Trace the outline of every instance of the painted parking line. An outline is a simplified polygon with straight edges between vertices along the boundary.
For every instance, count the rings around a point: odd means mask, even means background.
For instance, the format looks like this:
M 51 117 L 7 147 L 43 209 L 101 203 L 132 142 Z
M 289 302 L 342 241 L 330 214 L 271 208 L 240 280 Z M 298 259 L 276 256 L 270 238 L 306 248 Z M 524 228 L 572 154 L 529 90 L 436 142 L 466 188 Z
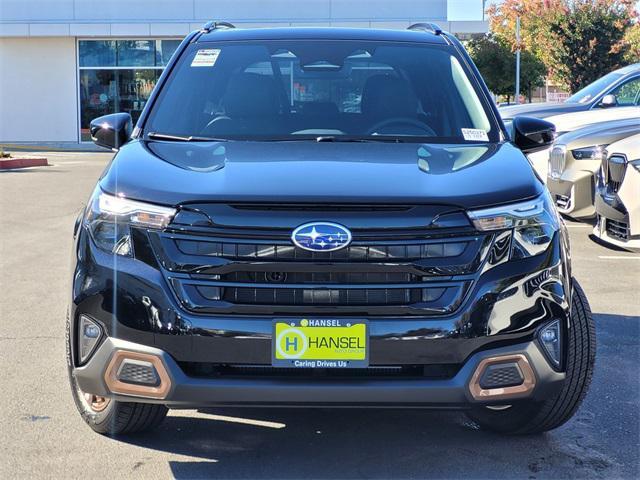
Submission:
M 213 414 L 208 414 L 207 418 L 214 420 L 232 423 L 242 424 L 277 429 L 285 428 L 287 424 L 276 422 L 259 420 L 247 418 Z
M 57 166 L 76 165 L 87 165 L 96 162 L 84 161 L 58 161 L 57 159 L 56 163 L 51 165 L 52 166 Z
M 625 260 L 630 260 L 628 259 L 635 260 L 640 260 L 640 256 L 634 256 L 628 255 L 630 256 L 625 256 L 619 255 L 621 256 L 598 256 L 599 259 L 616 260 L 620 259 Z

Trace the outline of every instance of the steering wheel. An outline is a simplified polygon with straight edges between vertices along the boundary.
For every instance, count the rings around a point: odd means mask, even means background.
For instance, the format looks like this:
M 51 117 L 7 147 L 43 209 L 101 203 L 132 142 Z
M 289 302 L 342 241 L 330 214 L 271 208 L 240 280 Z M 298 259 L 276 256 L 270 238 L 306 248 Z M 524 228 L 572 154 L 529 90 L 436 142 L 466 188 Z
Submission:
M 400 117 L 396 117 L 383 120 L 377 123 L 369 129 L 368 134 L 372 135 L 376 133 L 384 127 L 388 127 L 394 125 L 409 125 L 415 127 L 417 127 L 427 133 L 428 136 L 436 136 L 436 132 L 427 125 L 420 121 L 412 119 Z
M 207 132 L 210 127 L 214 124 L 220 121 L 227 120 L 231 120 L 231 118 L 225 115 L 220 115 L 208 122 L 204 129 L 201 131 L 206 132 Z

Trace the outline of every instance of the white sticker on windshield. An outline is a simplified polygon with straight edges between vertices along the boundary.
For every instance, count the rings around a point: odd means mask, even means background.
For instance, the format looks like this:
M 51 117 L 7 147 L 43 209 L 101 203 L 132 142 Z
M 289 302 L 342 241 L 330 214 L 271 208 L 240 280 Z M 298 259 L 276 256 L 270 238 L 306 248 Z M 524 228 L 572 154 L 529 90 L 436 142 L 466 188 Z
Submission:
M 221 51 L 220 49 L 202 49 L 198 50 L 191 64 L 191 67 L 210 67 L 214 66 L 218 58 Z
M 488 142 L 489 140 L 488 136 L 486 131 L 481 129 L 476 129 L 462 128 L 461 131 L 464 139 L 468 141 L 475 141 Z

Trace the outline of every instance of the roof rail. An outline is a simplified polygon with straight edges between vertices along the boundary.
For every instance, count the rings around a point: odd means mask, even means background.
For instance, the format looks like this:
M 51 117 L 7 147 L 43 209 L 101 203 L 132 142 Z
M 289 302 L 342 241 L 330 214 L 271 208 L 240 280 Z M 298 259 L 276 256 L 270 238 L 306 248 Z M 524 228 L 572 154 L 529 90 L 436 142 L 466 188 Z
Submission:
M 223 22 L 211 21 L 209 22 L 208 22 L 204 25 L 203 26 L 200 31 L 203 33 L 208 33 L 219 28 L 223 28 L 232 29 L 237 28 L 232 24 L 228 22 Z
M 415 23 L 406 28 L 408 29 L 406 30 L 425 31 L 432 33 L 436 35 L 442 35 L 443 31 L 437 24 L 433 23 Z

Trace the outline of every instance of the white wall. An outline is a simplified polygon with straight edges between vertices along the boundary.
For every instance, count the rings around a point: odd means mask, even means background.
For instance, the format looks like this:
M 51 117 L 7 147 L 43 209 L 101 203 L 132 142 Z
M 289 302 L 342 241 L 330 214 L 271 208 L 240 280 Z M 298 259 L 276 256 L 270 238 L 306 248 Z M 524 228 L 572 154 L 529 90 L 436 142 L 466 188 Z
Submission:
M 380 28 L 404 28 L 411 23 L 431 21 L 452 32 L 485 33 L 489 24 L 482 19 L 483 0 L 0 0 L 0 37 L 61 36 L 94 37 L 127 36 L 183 36 L 210 20 L 224 20 L 233 22 L 240 27 L 299 26 L 322 26 Z
M 78 140 L 77 111 L 76 63 L 75 38 L 0 38 L 0 142 L 18 142 L 43 141 L 62 142 Z
M 293 21 L 299 20 L 326 21 L 333 19 L 382 20 L 425 18 L 447 20 L 447 0 L 74 0 L 0 0 L 0 16 L 3 21 L 81 21 L 151 21 L 155 20 L 176 21 L 210 19 L 272 21 L 276 20 Z M 475 0 L 478 5 L 482 5 L 482 0 Z
M 488 23 L 482 21 L 482 0 L 0 0 L 0 37 L 59 36 L 98 37 L 125 36 L 184 35 L 211 20 L 226 20 L 241 26 L 257 27 L 280 26 L 327 26 L 346 27 L 403 28 L 412 23 L 429 21 L 436 22 L 447 31 L 473 33 L 486 32 Z M 472 20 L 463 23 L 457 20 Z

